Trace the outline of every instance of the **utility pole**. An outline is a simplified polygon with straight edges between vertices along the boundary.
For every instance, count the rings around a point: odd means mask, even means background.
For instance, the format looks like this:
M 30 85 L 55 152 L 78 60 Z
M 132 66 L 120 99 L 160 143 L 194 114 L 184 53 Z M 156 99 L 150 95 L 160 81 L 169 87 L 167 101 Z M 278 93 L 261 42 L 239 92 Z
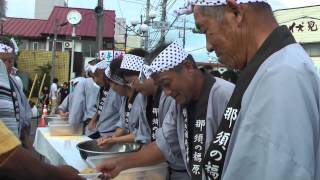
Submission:
M 98 51 L 102 49 L 103 47 L 103 34 L 104 28 L 103 30 L 104 24 L 104 15 L 103 0 L 98 0 L 98 4 L 96 8 L 95 7 L 96 17 L 96 21 L 97 25 L 96 30 L 96 39 L 97 49 Z
M 52 65 L 51 69 L 50 80 L 50 84 L 54 83 L 53 82 L 53 79 L 55 75 L 55 66 L 56 50 L 56 43 L 59 25 L 58 19 L 55 20 L 54 29 L 54 36 L 52 44 L 52 54 L 51 67 Z
M 146 9 L 146 23 L 149 27 L 150 19 L 149 15 L 150 11 L 150 0 L 147 0 Z M 149 30 L 145 32 L 145 42 L 144 44 L 145 50 L 148 50 L 149 42 Z
M 75 46 L 76 30 L 76 25 L 72 25 L 72 46 L 71 59 L 70 74 L 70 80 L 75 77 L 73 77 L 74 69 L 74 62 Z
M 125 29 L 125 34 L 124 38 L 125 36 L 125 40 L 124 49 L 126 53 L 127 51 L 127 45 L 128 31 L 128 26 L 126 26 Z
M 167 0 L 163 0 L 162 3 L 162 11 L 161 18 L 161 22 L 165 23 L 166 21 L 166 13 L 167 15 L 166 11 L 167 5 Z M 164 26 L 161 30 L 160 42 L 159 42 L 160 44 L 164 42 L 165 40 L 166 29 Z
M 184 22 L 183 35 L 183 48 L 185 48 L 186 40 L 186 17 L 184 17 Z

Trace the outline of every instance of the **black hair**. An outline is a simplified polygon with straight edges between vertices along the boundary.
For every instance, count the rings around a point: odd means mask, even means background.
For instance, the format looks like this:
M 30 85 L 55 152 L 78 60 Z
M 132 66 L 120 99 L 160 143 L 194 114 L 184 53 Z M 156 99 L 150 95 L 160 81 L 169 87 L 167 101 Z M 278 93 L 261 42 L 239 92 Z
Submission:
M 15 54 L 15 50 L 16 52 L 14 44 L 12 42 L 9 38 L 4 36 L 0 36 L 0 43 L 4 44 L 12 48 L 13 50 L 12 54 Z
M 151 51 L 147 57 L 145 59 L 145 64 L 150 65 L 157 56 L 165 49 L 171 44 L 169 43 L 162 43 L 158 45 L 155 49 Z
M 234 71 L 232 70 L 228 70 L 226 71 L 223 73 L 222 73 L 221 77 L 224 79 L 229 81 L 235 84 L 236 84 L 238 78 L 238 74 Z
M 216 71 L 212 71 L 210 72 L 212 76 L 217 77 L 221 78 L 219 77 L 221 77 L 221 73 L 219 71 L 215 70 Z
M 133 49 L 127 52 L 129 53 L 126 54 L 130 54 L 135 55 L 140 57 L 144 57 L 143 58 L 147 56 L 148 56 L 148 52 L 141 48 L 135 48 Z M 135 71 L 126 69 L 120 69 L 121 77 L 126 76 L 139 76 L 140 72 L 139 71 Z
M 120 76 L 118 77 L 122 77 L 122 76 L 120 68 L 122 61 L 122 57 L 118 57 L 118 58 L 113 59 L 110 64 L 110 72 L 112 76 L 115 75 Z
M 58 79 L 56 78 L 54 78 L 53 81 L 53 83 L 58 83 Z
M 90 60 L 88 63 L 88 64 L 93 65 L 94 65 L 101 61 L 100 59 L 92 59 L 94 60 Z
M 146 57 L 148 54 L 149 53 L 145 50 L 141 48 L 135 48 L 133 49 L 129 51 L 128 50 L 128 54 L 136 55 L 137 56 L 142 57 Z

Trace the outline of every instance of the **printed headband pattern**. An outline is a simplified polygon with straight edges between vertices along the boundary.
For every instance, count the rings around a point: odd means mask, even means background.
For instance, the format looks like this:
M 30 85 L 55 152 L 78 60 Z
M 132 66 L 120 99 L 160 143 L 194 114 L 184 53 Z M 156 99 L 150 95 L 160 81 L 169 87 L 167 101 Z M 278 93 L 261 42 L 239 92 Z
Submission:
M 140 72 L 141 69 L 144 63 L 144 59 L 145 58 L 134 55 L 130 54 L 125 54 L 123 60 L 122 60 L 120 68 L 123 69 L 124 69 Z
M 157 56 L 153 61 L 150 66 L 144 66 L 144 67 L 143 71 L 147 78 L 151 78 L 150 77 L 153 73 L 157 73 L 167 71 L 173 68 L 181 63 L 187 58 L 188 54 L 183 48 L 181 45 L 179 45 L 176 41 L 172 43 Z
M 225 5 L 227 4 L 226 0 L 191 0 L 183 7 L 178 9 L 173 12 L 178 16 L 186 14 L 191 14 L 193 13 L 193 9 L 192 6 L 218 6 Z M 237 0 L 235 1 L 239 4 L 254 3 L 259 2 L 263 2 L 268 3 L 268 1 L 266 0 Z

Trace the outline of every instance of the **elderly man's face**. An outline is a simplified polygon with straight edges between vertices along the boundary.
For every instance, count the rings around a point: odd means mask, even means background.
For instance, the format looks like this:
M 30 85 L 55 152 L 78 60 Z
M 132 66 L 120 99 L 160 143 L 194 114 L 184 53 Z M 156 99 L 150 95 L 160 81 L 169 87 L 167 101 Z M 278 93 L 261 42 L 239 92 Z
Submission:
M 148 96 L 153 95 L 155 91 L 157 88 L 157 86 L 155 84 L 153 79 L 147 79 L 145 80 L 141 83 L 140 84 L 138 91 L 142 93 L 143 95 Z
M 230 12 L 224 12 L 224 16 L 220 19 L 210 16 L 204 15 L 201 6 L 194 6 L 194 14 L 195 22 L 197 27 L 202 33 L 206 35 L 206 45 L 209 52 L 215 51 L 218 58 L 218 61 L 224 64 L 233 68 L 237 68 L 241 69 L 243 58 L 242 50 L 246 48 L 242 46 L 246 41 L 239 36 L 239 29 L 237 18 L 235 14 Z
M 6 70 L 7 68 L 8 73 L 11 73 L 14 61 L 14 55 L 11 53 L 0 53 L 0 58 L 4 63 L 6 66 Z
M 110 84 L 111 88 L 118 94 L 121 96 L 127 96 L 127 87 L 126 87 L 122 85 L 117 84 L 111 81 Z
M 140 87 L 139 79 L 138 76 L 124 76 L 124 80 L 128 82 L 127 85 L 128 86 L 136 91 L 139 91 Z
M 184 66 L 182 70 L 180 72 L 172 71 L 174 70 L 162 72 L 151 77 L 154 79 L 156 85 L 161 86 L 166 95 L 166 96 L 170 96 L 174 98 L 178 104 L 183 104 L 181 105 L 187 104 L 194 98 L 193 89 L 197 87 L 194 87 L 195 81 L 192 74 L 195 70 L 191 67 L 188 67 Z
M 104 85 L 104 70 L 102 69 L 97 69 L 93 75 L 93 79 L 97 85 L 98 84 L 100 87 L 104 87 L 105 83 Z

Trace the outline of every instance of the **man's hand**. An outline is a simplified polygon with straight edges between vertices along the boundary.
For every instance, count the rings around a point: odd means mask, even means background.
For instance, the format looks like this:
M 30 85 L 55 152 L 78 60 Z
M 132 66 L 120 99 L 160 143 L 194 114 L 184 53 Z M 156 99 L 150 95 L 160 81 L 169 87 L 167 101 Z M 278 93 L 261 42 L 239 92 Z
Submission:
M 116 142 L 115 138 L 106 136 L 102 137 L 98 139 L 97 140 L 97 145 L 101 147 L 107 147 L 111 146 L 116 143 Z
M 91 119 L 87 126 L 88 130 L 93 131 L 95 130 L 99 117 L 98 113 L 97 115 L 96 113 Z
M 85 180 L 79 176 L 78 175 L 79 172 L 77 170 L 70 166 L 64 165 L 60 166 L 57 167 L 58 171 L 58 174 L 56 175 L 56 179 L 63 180 Z
M 60 117 L 64 119 L 64 120 L 68 120 L 66 119 L 69 115 L 69 112 L 65 112 L 61 110 L 59 110 L 59 113 Z
M 125 134 L 125 130 L 122 128 L 117 128 L 115 132 L 112 137 L 117 137 L 121 136 Z
M 96 127 L 97 123 L 96 119 L 91 119 L 87 126 L 87 127 L 90 131 L 94 131 Z
M 121 171 L 125 170 L 124 163 L 125 162 L 126 162 L 124 158 L 120 157 L 119 158 L 115 158 L 109 159 L 105 161 L 101 164 L 97 166 L 97 170 L 100 172 L 102 172 L 107 179 L 109 178 L 113 178 L 117 176 L 118 176 Z

